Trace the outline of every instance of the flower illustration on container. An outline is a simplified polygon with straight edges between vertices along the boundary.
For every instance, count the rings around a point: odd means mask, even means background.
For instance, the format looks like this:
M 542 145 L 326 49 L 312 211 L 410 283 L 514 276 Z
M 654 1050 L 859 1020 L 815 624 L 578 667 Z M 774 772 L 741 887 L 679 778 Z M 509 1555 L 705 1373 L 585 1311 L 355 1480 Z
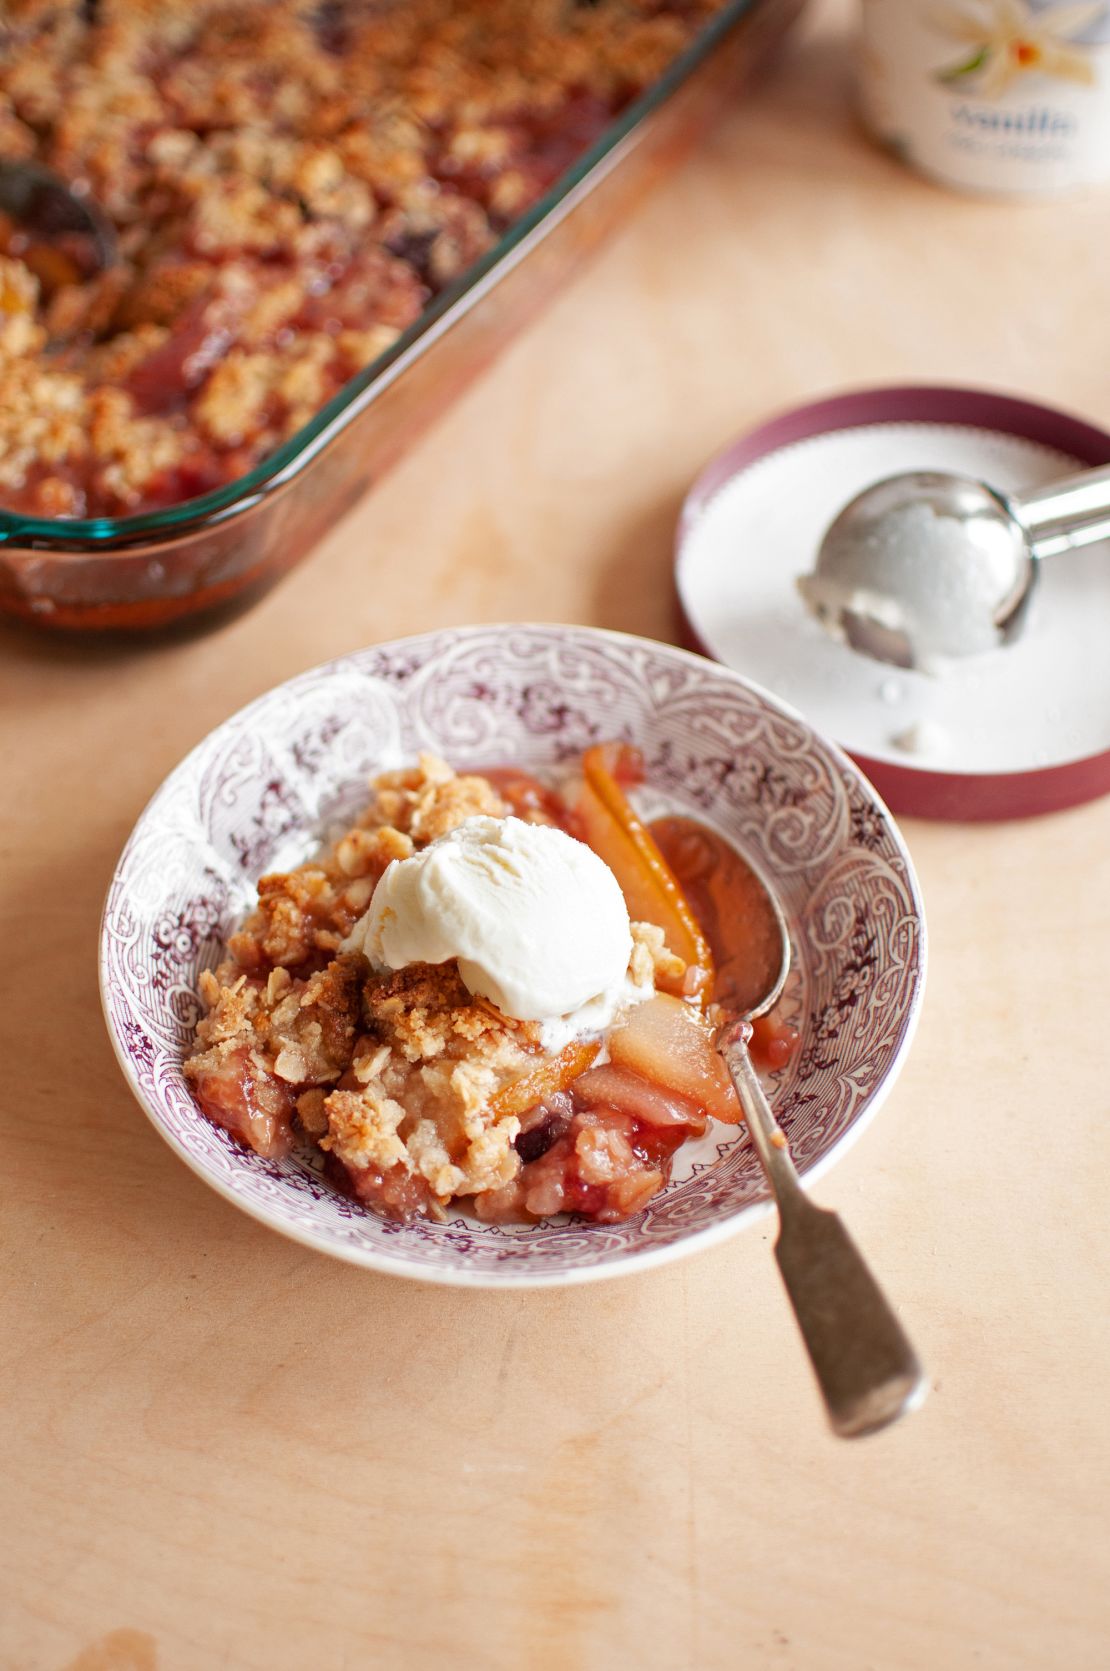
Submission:
M 1074 3 L 1036 9 L 1028 0 L 967 0 L 966 5 L 938 7 L 931 12 L 931 22 L 938 32 L 965 45 L 969 56 L 937 74 L 937 80 L 948 86 L 964 86 L 983 98 L 998 98 L 1023 77 L 1033 73 L 1086 85 L 1095 83 L 1095 73 L 1086 49 L 1074 39 L 1104 17 L 1108 0 L 1078 0 Z

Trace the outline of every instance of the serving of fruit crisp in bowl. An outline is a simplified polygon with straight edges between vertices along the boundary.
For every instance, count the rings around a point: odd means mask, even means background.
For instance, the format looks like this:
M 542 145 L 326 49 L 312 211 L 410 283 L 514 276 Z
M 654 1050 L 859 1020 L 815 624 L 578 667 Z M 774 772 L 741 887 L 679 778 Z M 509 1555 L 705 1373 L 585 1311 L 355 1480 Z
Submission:
M 761 959 L 741 911 L 745 861 L 772 884 L 788 912 L 793 954 L 789 983 L 752 1042 L 800 1170 L 821 1168 L 876 1107 L 900 1066 L 914 1028 L 924 975 L 924 925 L 913 871 L 896 828 L 856 768 L 797 717 L 726 669 L 664 645 L 582 627 L 504 626 L 446 631 L 368 649 L 285 683 L 219 727 L 174 771 L 143 814 L 121 858 L 104 912 L 100 975 L 108 1027 L 130 1086 L 164 1137 L 206 1180 L 253 1215 L 307 1244 L 371 1267 L 433 1280 L 496 1286 L 568 1282 L 644 1266 L 722 1237 L 767 1206 L 761 1174 L 713 1036 Z

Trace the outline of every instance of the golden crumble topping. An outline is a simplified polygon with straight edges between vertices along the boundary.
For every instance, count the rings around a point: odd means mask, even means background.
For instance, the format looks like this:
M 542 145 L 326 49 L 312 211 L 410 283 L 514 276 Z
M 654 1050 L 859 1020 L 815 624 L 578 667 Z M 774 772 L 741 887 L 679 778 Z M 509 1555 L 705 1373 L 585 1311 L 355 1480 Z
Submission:
M 368 982 L 363 996 L 368 1033 L 352 1063 L 350 1082 L 328 1095 L 323 1104 L 329 1127 L 320 1144 L 355 1171 L 399 1165 L 423 1178 L 439 1201 L 502 1186 L 514 1175 L 518 1163 L 512 1145 L 521 1125 L 515 1116 L 498 1117 L 491 1104 L 500 1089 L 525 1075 L 539 1051 L 536 1026 L 508 1020 L 488 1004 L 470 997 L 453 964 L 440 966 L 418 965 Z
M 315 858 L 288 872 L 261 877 L 256 908 L 229 941 L 227 960 L 199 978 L 203 1010 L 184 1070 L 206 1112 L 265 1156 L 285 1154 L 298 1131 L 317 1144 L 354 1194 L 388 1216 L 441 1215 L 453 1197 L 474 1197 L 487 1217 L 505 1202 L 517 1203 L 524 1131 L 535 1148 L 535 1104 L 559 1114 L 563 1087 L 597 1060 L 599 1045 L 575 1040 L 555 1053 L 546 1048 L 540 1022 L 514 1020 L 466 988 L 455 960 L 382 972 L 344 944 L 386 869 L 474 816 L 505 817 L 513 808 L 490 777 L 455 773 L 443 760 L 426 753 L 413 768 L 380 774 L 364 814 Z M 626 1204 L 661 1187 L 663 1174 L 621 1128 L 585 1114 L 573 1148 L 582 1188 L 617 1191 L 609 1172 L 620 1163 L 620 1200 Z M 686 965 L 666 947 L 661 928 L 634 923 L 628 977 L 644 997 L 681 981 Z M 519 802 L 518 815 L 549 820 L 533 789 Z M 519 1196 L 524 1205 L 552 1198 L 542 1181 Z
M 171 504 L 237 478 L 308 421 L 357 371 L 374 360 L 535 202 L 643 89 L 654 83 L 724 0 L 227 0 L 8 0 L 0 56 L 0 156 L 34 158 L 91 192 L 116 226 L 121 260 L 104 274 L 76 234 L 37 244 L 0 215 L 0 379 L 18 398 L 0 402 L 0 504 L 37 515 L 110 515 Z M 70 429 L 54 429 L 51 453 L 22 420 L 29 388 L 36 411 L 68 411 Z

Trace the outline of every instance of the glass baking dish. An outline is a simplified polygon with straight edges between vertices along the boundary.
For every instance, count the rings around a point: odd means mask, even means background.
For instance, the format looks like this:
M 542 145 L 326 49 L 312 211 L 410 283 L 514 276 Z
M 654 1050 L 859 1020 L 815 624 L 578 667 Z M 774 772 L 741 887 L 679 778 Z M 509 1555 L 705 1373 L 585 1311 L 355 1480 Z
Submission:
M 341 390 L 308 424 L 252 471 L 215 491 L 159 511 L 116 518 L 42 520 L 0 510 L 0 614 L 59 629 L 146 629 L 243 606 L 273 584 L 481 370 L 640 193 L 689 147 L 725 98 L 794 20 L 805 0 L 731 0 L 653 87 L 632 104 L 562 178 L 459 281 L 439 295 L 409 330 Z

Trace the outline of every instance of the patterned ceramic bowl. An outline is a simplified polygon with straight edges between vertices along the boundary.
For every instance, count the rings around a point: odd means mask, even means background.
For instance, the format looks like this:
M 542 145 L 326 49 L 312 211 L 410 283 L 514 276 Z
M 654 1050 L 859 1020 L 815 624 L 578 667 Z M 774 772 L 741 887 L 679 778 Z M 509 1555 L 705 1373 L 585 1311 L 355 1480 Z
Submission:
M 600 738 L 627 737 L 645 753 L 647 812 L 685 811 L 725 835 L 775 883 L 790 921 L 794 955 L 785 1011 L 801 1030 L 801 1047 L 772 1085 L 774 1100 L 800 1171 L 814 1178 L 862 1127 L 888 1091 L 911 1042 L 923 987 L 925 952 L 923 911 L 909 856 L 888 814 L 854 764 L 794 714 L 720 665 L 654 642 L 582 627 L 502 626 L 443 631 L 368 649 L 290 680 L 232 717 L 194 750 L 154 795 L 124 850 L 105 904 L 99 974 L 108 1028 L 128 1083 L 157 1129 L 190 1166 L 234 1204 L 299 1242 L 371 1268 L 433 1281 L 476 1286 L 537 1286 L 587 1280 L 656 1264 L 729 1235 L 768 1209 L 762 1174 L 744 1131 L 718 1126 L 677 1153 L 672 1184 L 638 1216 L 612 1227 L 565 1220 L 520 1227 L 484 1225 L 461 1214 L 445 1224 L 387 1222 L 331 1189 L 308 1155 L 270 1162 L 244 1150 L 199 1113 L 182 1074 L 182 1057 L 198 1014 L 197 975 L 217 962 L 222 940 L 251 906 L 259 875 L 304 859 L 331 825 L 361 805 L 367 777 L 433 749 L 461 768 L 512 762 L 543 775 Z

